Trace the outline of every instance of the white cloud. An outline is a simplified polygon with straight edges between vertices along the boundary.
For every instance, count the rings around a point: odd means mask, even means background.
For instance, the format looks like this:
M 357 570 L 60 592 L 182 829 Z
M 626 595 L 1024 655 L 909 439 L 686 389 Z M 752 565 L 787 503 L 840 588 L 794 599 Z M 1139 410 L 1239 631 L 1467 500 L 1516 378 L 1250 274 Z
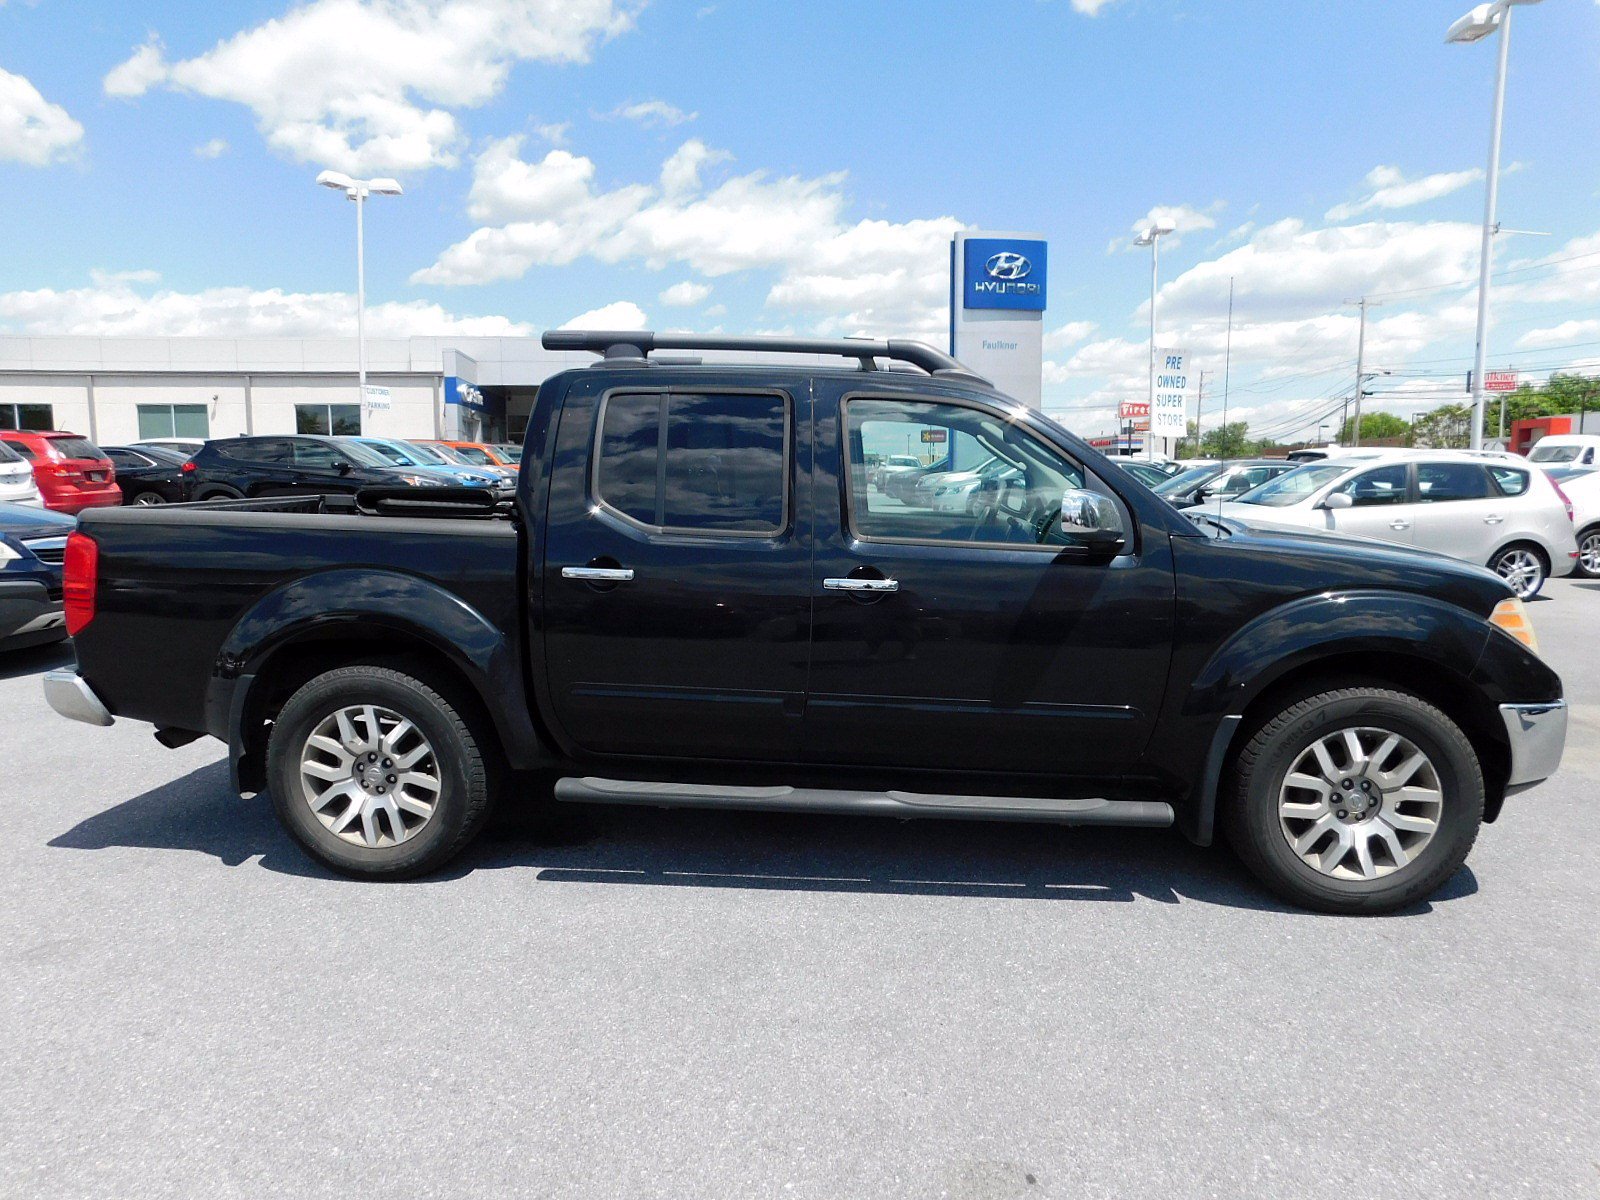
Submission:
M 294 159 L 360 173 L 416 171 L 455 164 L 464 137 L 452 109 L 479 107 L 500 93 L 513 67 L 522 61 L 587 62 L 597 44 L 630 28 L 635 10 L 626 0 L 312 0 L 227 39 L 194 58 L 169 63 L 160 42 L 152 39 L 104 78 L 107 95 L 135 98 L 158 86 L 247 105 L 271 146 Z
M 84 128 L 60 106 L 47 101 L 27 78 L 0 68 L 0 161 L 11 161 L 30 166 L 42 167 L 71 157 L 82 143 Z
M 241 287 L 217 287 L 189 293 L 143 287 L 160 279 L 154 271 L 95 272 L 92 286 L 74 289 L 44 289 L 0 293 L 0 326 L 11 332 L 40 335 L 296 337 L 355 334 L 355 297 L 345 292 L 303 293 Z M 465 336 L 525 336 L 534 333 L 533 326 L 498 316 L 458 316 L 433 303 L 413 301 L 368 304 L 366 318 L 369 337 L 395 337 L 455 334 Z
M 560 328 L 569 329 L 610 331 L 615 330 L 643 330 L 648 322 L 647 316 L 639 306 L 629 301 L 616 301 L 596 309 L 585 312 L 564 323 Z
M 661 292 L 659 298 L 662 303 L 671 307 L 689 307 L 699 304 L 709 297 L 712 290 L 708 285 L 686 280 L 673 285 Z
M 206 159 L 216 159 L 227 153 L 230 148 L 228 141 L 218 136 L 194 147 L 194 154 L 198 157 Z
M 1092 321 L 1083 320 L 1069 322 L 1044 334 L 1043 344 L 1046 351 L 1061 349 L 1083 342 L 1094 335 L 1098 328 L 1097 324 Z
M 610 117 L 630 120 L 648 126 L 676 126 L 696 119 L 699 113 L 687 112 L 663 100 L 653 99 L 620 106 L 611 112 Z
M 1533 330 L 1523 335 L 1516 343 L 1518 348 L 1529 349 L 1545 348 L 1600 340 L 1600 319 L 1583 319 L 1565 321 L 1553 326 Z
M 1390 210 L 1410 207 L 1443 197 L 1484 179 L 1485 172 L 1478 169 L 1433 174 L 1408 181 L 1398 167 L 1380 165 L 1369 173 L 1365 181 L 1371 190 L 1363 199 L 1338 205 L 1328 211 L 1327 220 L 1342 221 L 1376 209 Z
M 559 266 L 587 257 L 610 263 L 635 262 L 659 270 L 678 263 L 707 278 L 756 269 L 778 273 L 766 297 L 769 307 L 818 314 L 819 332 L 865 330 L 935 336 L 946 326 L 948 240 L 963 224 L 949 217 L 898 223 L 882 220 L 847 221 L 843 174 L 774 177 L 760 170 L 707 183 L 704 173 L 730 156 L 691 138 L 666 160 L 656 181 L 599 188 L 593 160 L 555 149 L 536 162 L 522 160 L 518 138 L 492 142 L 477 159 L 468 212 L 484 225 L 412 276 L 413 283 L 459 285 L 520 277 L 535 266 Z
M 1071 0 L 1073 9 L 1079 13 L 1091 17 L 1097 16 L 1103 9 L 1116 0 Z

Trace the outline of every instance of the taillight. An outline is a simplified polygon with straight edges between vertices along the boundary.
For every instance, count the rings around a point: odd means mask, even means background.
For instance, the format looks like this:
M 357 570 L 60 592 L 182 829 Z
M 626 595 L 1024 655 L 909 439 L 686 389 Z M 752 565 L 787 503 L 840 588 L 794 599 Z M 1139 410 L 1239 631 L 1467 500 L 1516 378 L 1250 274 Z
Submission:
M 74 531 L 68 538 L 64 558 L 64 607 L 66 628 L 69 636 L 76 635 L 93 620 L 95 613 L 98 567 L 98 546 L 89 536 Z
M 1569 521 L 1575 522 L 1575 514 L 1574 507 L 1571 500 L 1556 481 L 1552 478 L 1551 483 L 1564 505 Z
M 197 470 L 195 463 L 191 460 L 182 463 L 180 470 L 184 473 L 191 473 Z

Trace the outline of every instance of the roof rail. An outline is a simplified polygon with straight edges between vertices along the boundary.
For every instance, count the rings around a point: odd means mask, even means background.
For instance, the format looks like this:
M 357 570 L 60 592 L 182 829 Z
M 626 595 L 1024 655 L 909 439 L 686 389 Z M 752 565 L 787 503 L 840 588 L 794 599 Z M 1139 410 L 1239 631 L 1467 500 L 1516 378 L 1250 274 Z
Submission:
M 774 336 L 735 336 L 655 333 L 648 331 L 598 331 L 557 329 L 544 332 L 540 343 L 548 350 L 593 352 L 612 362 L 646 363 L 651 351 L 737 351 L 761 353 L 830 355 L 856 359 L 864 370 L 875 370 L 879 358 L 910 364 L 936 376 L 992 385 L 950 355 L 922 342 L 897 339 L 838 338 L 833 339 Z

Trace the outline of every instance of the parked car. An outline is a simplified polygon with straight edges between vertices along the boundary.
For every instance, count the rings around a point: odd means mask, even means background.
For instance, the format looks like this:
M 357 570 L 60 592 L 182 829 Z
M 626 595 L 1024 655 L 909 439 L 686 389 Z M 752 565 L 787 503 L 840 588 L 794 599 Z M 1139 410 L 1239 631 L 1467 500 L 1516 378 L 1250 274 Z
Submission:
M 1024 409 L 937 349 L 901 341 L 715 338 L 560 331 L 544 335 L 547 349 L 595 351 L 601 363 L 556 374 L 539 388 L 514 514 L 470 495 L 429 519 L 361 513 L 342 495 L 294 506 L 248 501 L 206 515 L 163 509 L 89 512 L 68 547 L 67 609 L 80 665 L 45 677 L 46 696 L 59 713 L 87 722 L 150 721 L 169 746 L 209 733 L 225 741 L 236 786 L 269 793 L 286 830 L 317 860 L 354 877 L 406 878 L 439 868 L 471 840 L 518 771 L 553 774 L 555 801 L 1167 827 L 1205 845 L 1220 825 L 1261 880 L 1294 902 L 1332 912 L 1377 913 L 1417 902 L 1453 876 L 1503 801 L 1557 769 L 1567 726 L 1560 679 L 1539 658 L 1526 610 L 1503 580 L 1475 566 L 1379 542 L 1184 518 L 1045 415 Z M 984 520 L 901 507 L 868 486 L 861 448 L 931 423 L 1020 464 Z M 823 353 L 899 360 L 928 373 L 888 378 L 769 358 Z M 769 360 L 722 365 L 649 364 L 654 348 L 767 351 Z
M 1574 569 L 1577 552 L 1573 524 L 1566 501 L 1547 475 L 1536 467 L 1479 458 L 1457 452 L 1354 452 L 1303 466 L 1218 507 L 1216 513 L 1254 525 L 1293 526 L 1368 537 L 1429 550 L 1488 567 L 1505 579 L 1523 600 L 1535 596 L 1551 574 L 1567 575 Z
M 1533 445 L 1528 455 L 1528 460 L 1549 467 L 1567 466 L 1572 467 L 1592 467 L 1600 464 L 1600 435 L 1586 434 L 1548 435 Z
M 134 448 L 153 448 L 166 450 L 178 453 L 186 458 L 191 457 L 207 444 L 205 439 L 176 438 L 140 440 L 130 444 Z
M 905 471 L 916 471 L 922 468 L 921 460 L 911 455 L 889 455 L 885 461 L 869 470 L 869 485 L 883 490 L 890 475 Z
M 395 466 L 376 452 L 351 440 L 317 435 L 251 436 L 211 441 L 184 466 L 190 477 L 190 495 L 196 502 L 274 496 L 324 494 L 352 494 L 369 485 L 439 486 L 438 476 Z
M 516 477 L 515 469 L 496 463 L 486 444 L 451 442 L 429 440 L 412 443 L 433 452 L 450 464 L 490 472 L 508 486 L 513 485 Z
M 950 465 L 948 458 L 942 458 L 936 462 L 918 467 L 914 470 L 895 472 L 886 477 L 883 490 L 887 495 L 903 504 L 916 505 L 918 489 L 922 482 L 930 477 L 949 473 Z
M 104 452 L 113 464 L 124 504 L 142 506 L 184 502 L 188 497 L 188 478 L 184 468 L 189 456 L 181 452 L 154 446 L 104 447 Z
M 1118 457 L 1109 460 L 1125 472 L 1152 489 L 1175 476 L 1167 470 L 1168 464 L 1163 464 Z
M 338 438 L 340 442 L 354 442 L 368 448 L 384 459 L 392 467 L 407 468 L 434 478 L 438 485 L 497 488 L 503 484 L 499 474 L 447 462 L 437 456 L 431 457 L 412 444 L 401 440 L 370 437 Z
M 0 502 L 0 650 L 12 650 L 63 640 L 67 635 L 63 613 L 62 566 L 67 538 L 77 527 L 75 518 L 34 506 Z
M 2 430 L 0 439 L 31 464 L 36 485 L 47 508 L 67 513 L 75 513 L 88 508 L 121 505 L 122 499 L 111 461 L 89 440 L 73 433 L 58 431 L 20 431 Z
M 1193 468 L 1156 485 L 1153 490 L 1174 507 L 1182 509 L 1205 503 L 1234 499 L 1257 486 L 1297 468 L 1300 464 L 1274 459 L 1257 459 L 1221 463 Z
M 29 461 L 8 444 L 0 440 L 0 503 L 42 506 L 43 501 L 34 478 L 34 473 Z
M 523 448 L 520 444 L 512 443 L 493 443 L 489 448 L 503 465 L 514 468 L 520 464 Z
M 1600 578 L 1600 467 L 1557 468 L 1547 472 L 1571 505 L 1578 546 L 1578 573 L 1587 578 Z

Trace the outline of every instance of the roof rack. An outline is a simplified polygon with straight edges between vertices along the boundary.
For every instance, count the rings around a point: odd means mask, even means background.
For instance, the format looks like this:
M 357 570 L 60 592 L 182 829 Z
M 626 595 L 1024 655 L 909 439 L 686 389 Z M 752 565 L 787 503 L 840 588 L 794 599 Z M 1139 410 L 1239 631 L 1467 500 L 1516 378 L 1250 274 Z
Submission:
M 544 332 L 540 341 L 546 350 L 591 352 L 601 355 L 608 364 L 646 364 L 652 351 L 737 351 L 776 354 L 805 354 L 838 356 L 857 360 L 865 371 L 877 370 L 875 359 L 885 359 L 909 364 L 936 376 L 990 385 L 990 381 L 971 371 L 957 359 L 925 343 L 899 339 L 840 338 L 833 339 L 768 336 L 731 336 L 684 334 L 659 334 L 648 331 L 551 330 Z

